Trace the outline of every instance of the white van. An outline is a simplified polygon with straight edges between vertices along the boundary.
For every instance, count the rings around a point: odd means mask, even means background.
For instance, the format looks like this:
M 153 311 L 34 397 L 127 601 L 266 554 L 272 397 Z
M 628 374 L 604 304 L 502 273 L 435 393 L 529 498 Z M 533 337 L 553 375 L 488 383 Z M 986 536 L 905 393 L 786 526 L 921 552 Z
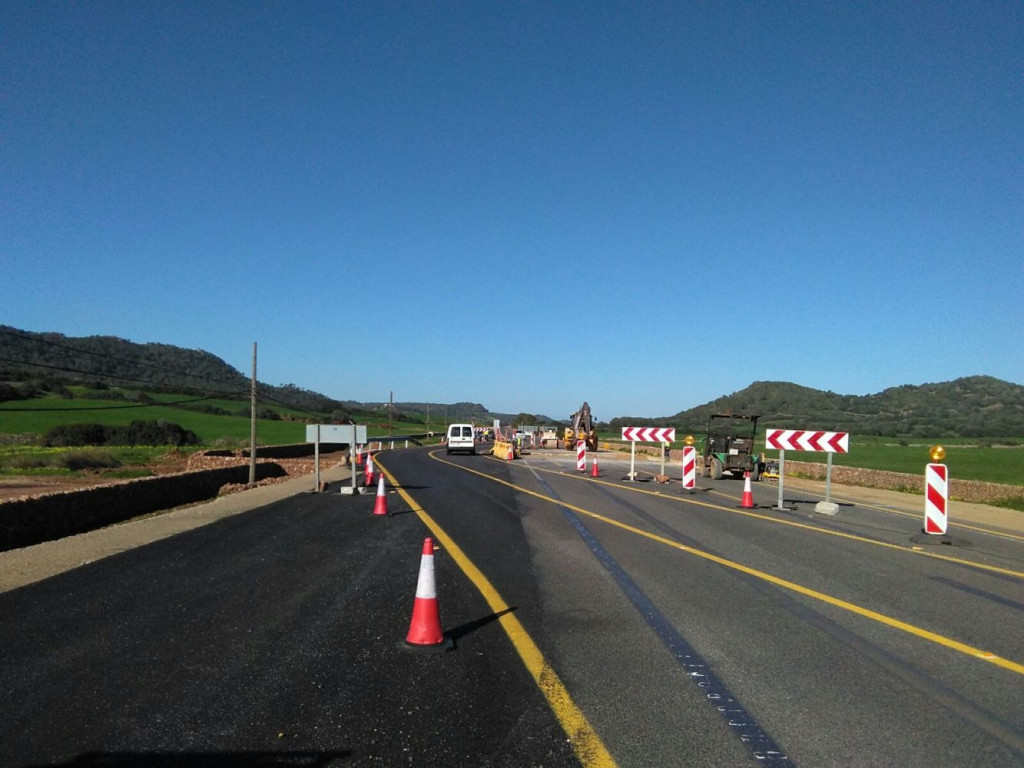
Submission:
M 451 424 L 448 428 L 446 443 L 447 453 L 449 455 L 454 451 L 467 451 L 472 454 L 476 453 L 475 446 L 474 427 L 470 424 Z

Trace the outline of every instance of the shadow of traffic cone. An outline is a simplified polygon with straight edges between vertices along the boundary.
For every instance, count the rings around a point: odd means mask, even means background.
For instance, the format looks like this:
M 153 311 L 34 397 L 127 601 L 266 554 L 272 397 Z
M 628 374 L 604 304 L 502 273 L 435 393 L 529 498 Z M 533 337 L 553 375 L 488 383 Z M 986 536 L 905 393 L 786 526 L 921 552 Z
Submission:
M 753 501 L 750 474 L 748 470 L 744 475 L 744 488 L 740 508 L 755 508 L 755 505 Z
M 590 473 L 590 477 L 595 478 L 600 477 L 597 456 L 595 455 L 593 459 L 592 465 Z
M 365 487 L 372 487 L 374 476 L 374 470 L 372 456 L 367 452 L 367 458 L 364 469 L 364 483 Z
M 443 652 L 454 648 L 454 641 L 449 637 L 445 637 L 441 629 L 434 571 L 434 550 L 432 538 L 427 537 L 424 541 L 412 618 L 404 646 L 408 650 L 435 652 Z
M 385 480 L 382 472 L 379 478 L 375 504 L 373 511 L 373 515 L 380 516 L 387 516 L 388 514 L 385 486 Z

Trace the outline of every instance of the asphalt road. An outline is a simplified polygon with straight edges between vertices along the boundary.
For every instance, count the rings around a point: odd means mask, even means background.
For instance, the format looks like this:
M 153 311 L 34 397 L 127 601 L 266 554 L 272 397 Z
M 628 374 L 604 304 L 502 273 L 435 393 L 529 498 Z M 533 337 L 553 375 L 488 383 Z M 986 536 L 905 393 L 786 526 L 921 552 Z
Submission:
M 435 448 L 387 452 L 377 459 L 402 488 L 389 496 L 390 517 L 372 517 L 373 495 L 303 494 L 0 595 L 0 764 L 7 766 L 279 766 L 292 765 L 559 766 L 993 766 L 1024 766 L 1024 537 L 974 528 L 943 545 L 919 541 L 920 514 L 865 506 L 843 506 L 836 517 L 818 516 L 807 502 L 775 512 L 776 487 L 754 483 L 756 510 L 738 509 L 743 482 L 700 480 L 693 495 L 672 484 L 622 482 L 628 462 L 601 454 L 601 479 L 578 474 L 571 452 L 537 451 L 510 465 L 485 456 L 450 456 Z M 440 541 L 435 566 L 443 629 L 456 643 L 451 653 L 417 654 L 404 651 L 424 536 Z

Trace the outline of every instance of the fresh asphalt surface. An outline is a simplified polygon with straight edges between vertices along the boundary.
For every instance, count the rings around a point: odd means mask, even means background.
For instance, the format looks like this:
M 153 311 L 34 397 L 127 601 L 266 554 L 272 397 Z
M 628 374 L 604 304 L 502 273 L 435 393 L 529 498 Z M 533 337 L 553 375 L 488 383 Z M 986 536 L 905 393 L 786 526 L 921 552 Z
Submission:
M 305 493 L 0 595 L 0 765 L 7 766 L 478 766 L 737 766 L 763 763 L 808 766 L 1024 766 L 1024 537 L 973 530 L 945 546 L 919 542 L 920 518 L 870 507 L 844 506 L 836 517 L 816 515 L 810 503 L 775 512 L 776 486 L 754 483 L 756 510 L 737 509 L 743 482 L 699 480 L 695 495 L 673 484 L 621 482 L 629 463 L 602 453 L 598 480 L 577 473 L 571 452 L 537 451 L 510 465 L 485 456 L 449 456 L 434 448 L 386 452 L 378 458 L 408 495 L 389 494 L 389 518 L 373 517 L 374 496 Z M 445 547 L 434 557 L 442 622 L 457 648 L 444 654 L 415 654 L 400 647 L 409 625 L 423 538 L 441 533 L 480 570 L 565 687 L 571 700 L 550 702 L 518 655 L 522 642 Z M 565 712 L 577 712 L 608 754 L 579 749 L 584 732 L 565 734 Z

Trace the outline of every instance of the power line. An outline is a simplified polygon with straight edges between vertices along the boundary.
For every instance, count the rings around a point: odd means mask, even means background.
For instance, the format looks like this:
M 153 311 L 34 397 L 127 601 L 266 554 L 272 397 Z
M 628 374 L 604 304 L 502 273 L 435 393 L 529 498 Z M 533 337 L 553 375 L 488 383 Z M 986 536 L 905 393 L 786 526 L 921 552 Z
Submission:
M 0 413 L 17 412 L 80 412 L 138 408 L 158 407 L 163 406 L 169 407 L 215 399 L 232 395 L 241 395 L 247 393 L 243 390 L 235 393 L 194 398 L 185 400 L 109 406 L 94 406 L 75 408 L 6 408 L 0 409 Z
M 216 379 L 181 370 L 93 351 L 75 346 L 19 333 L 4 329 L 0 329 L 0 334 L 14 337 L 28 342 L 46 345 L 69 351 L 79 355 L 87 355 L 100 358 L 106 361 L 118 362 L 130 365 L 174 374 L 180 376 L 193 378 L 211 383 L 238 385 L 238 380 Z M 83 371 L 75 369 L 66 369 L 74 372 L 85 373 L 96 376 L 104 376 L 131 381 L 145 381 L 138 379 L 91 371 Z M 28 363 L 21 361 L 10 361 L 28 365 L 39 365 L 43 367 L 54 367 L 38 363 Z M 243 378 L 240 373 L 238 378 Z M 133 343 L 126 341 L 122 343 Z
M 30 335 L 5 328 L 0 328 L 0 334 L 39 344 L 46 345 L 69 351 L 77 355 L 87 355 L 100 358 L 108 362 L 118 362 L 128 365 L 151 369 L 210 383 L 237 386 L 240 380 L 216 379 L 167 367 L 110 355 Z M 0 356 L 0 361 L 17 365 L 38 367 L 65 373 L 72 373 L 158 387 L 171 386 L 150 380 L 99 371 L 20 360 Z M 265 399 L 303 414 L 313 416 L 318 416 L 323 414 L 310 411 L 278 399 L 266 393 L 266 385 L 257 382 L 257 393 L 261 399 Z M 232 392 L 218 395 L 224 397 L 231 397 L 242 394 L 247 394 L 249 390 L 245 390 L 240 393 Z M 244 377 L 239 373 L 239 379 L 244 381 Z M 51 409 L 55 410 L 75 410 L 73 409 Z M 211 399 L 209 396 L 200 399 Z

